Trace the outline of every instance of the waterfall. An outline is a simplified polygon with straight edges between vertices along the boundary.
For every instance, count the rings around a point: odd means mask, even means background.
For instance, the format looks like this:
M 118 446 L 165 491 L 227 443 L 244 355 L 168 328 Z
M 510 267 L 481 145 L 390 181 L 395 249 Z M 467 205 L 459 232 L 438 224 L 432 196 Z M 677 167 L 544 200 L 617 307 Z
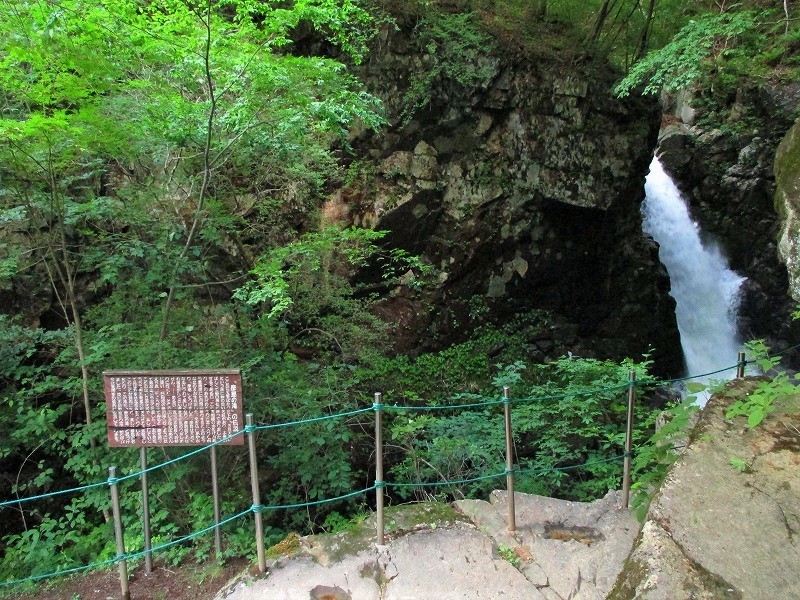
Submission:
M 701 242 L 699 227 L 692 220 L 685 202 L 674 183 L 666 173 L 658 159 L 654 158 L 645 185 L 646 197 L 642 206 L 644 232 L 652 236 L 659 245 L 659 258 L 668 271 L 671 283 L 670 295 L 676 300 L 676 316 L 685 360 L 689 375 L 703 374 L 736 364 L 741 343 L 737 333 L 736 316 L 739 289 L 744 279 L 728 268 L 727 262 L 715 244 Z M 710 377 L 714 379 L 727 379 L 735 376 L 735 369 L 730 373 L 721 373 Z

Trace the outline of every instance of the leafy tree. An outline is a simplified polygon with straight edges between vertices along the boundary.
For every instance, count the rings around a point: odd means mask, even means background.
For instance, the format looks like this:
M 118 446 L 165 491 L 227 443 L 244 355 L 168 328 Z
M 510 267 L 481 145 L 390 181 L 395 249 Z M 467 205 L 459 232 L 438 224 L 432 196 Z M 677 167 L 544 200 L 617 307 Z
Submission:
M 281 215 L 309 211 L 325 180 L 335 170 L 335 147 L 344 144 L 348 126 L 356 120 L 368 128 L 381 123 L 377 101 L 362 91 L 340 62 L 318 57 L 291 54 L 292 31 L 310 25 L 358 61 L 368 36 L 369 14 L 353 2 L 301 0 L 290 4 L 249 0 L 193 3 L 158 0 L 144 4 L 131 0 L 0 3 L 0 91 L 0 234 L 15 243 L 0 249 L 1 283 L 34 288 L 44 272 L 61 313 L 54 330 L 28 329 L 3 316 L 2 339 L 10 344 L 1 364 L 0 411 L 15 434 L 4 439 L 0 461 L 15 469 L 38 464 L 43 473 L 13 484 L 14 491 L 27 494 L 102 480 L 100 449 L 93 447 L 103 432 L 98 374 L 105 368 L 136 368 L 253 366 L 254 373 L 269 362 L 270 331 L 264 328 L 236 329 L 250 324 L 229 297 L 263 248 L 290 240 L 295 235 Z M 66 508 L 36 505 L 21 513 L 21 533 L 8 539 L 1 576 L 72 566 L 107 556 L 111 546 L 93 543 L 108 532 L 89 512 L 107 504 L 102 492 L 74 499 Z M 194 527 L 184 508 L 204 505 L 185 477 L 194 467 L 187 467 L 156 504 L 166 533 Z M 113 458 L 121 468 L 134 468 L 136 458 L 122 450 Z M 134 516 L 137 500 L 131 491 L 123 493 L 127 513 Z M 74 397 L 83 400 L 81 419 L 70 408 Z M 137 528 L 129 523 L 134 543 Z M 208 318 L 198 326 L 199 312 Z M 168 527 L 164 515 L 175 517 Z
M 654 94 L 661 90 L 675 91 L 688 87 L 716 69 L 719 73 L 736 64 L 735 59 L 752 54 L 752 45 L 763 41 L 763 36 L 757 33 L 764 14 L 753 11 L 741 11 L 733 13 L 707 14 L 692 20 L 680 30 L 669 44 L 650 53 L 634 65 L 628 74 L 618 85 L 615 91 L 620 96 L 626 96 L 637 86 L 645 83 L 644 94 Z M 734 69 L 730 75 L 734 77 L 738 74 Z
M 594 499 L 619 486 L 622 474 L 621 457 L 624 447 L 627 392 L 625 384 L 630 369 L 635 369 L 638 378 L 646 378 L 649 360 L 638 363 L 628 360 L 621 363 L 564 357 L 548 365 L 535 365 L 528 369 L 520 362 L 504 367 L 494 379 L 495 393 L 460 394 L 451 401 L 457 404 L 479 403 L 499 399 L 501 385 L 513 385 L 513 427 L 518 464 L 522 472 L 516 486 L 521 491 L 581 500 Z M 436 495 L 486 495 L 497 485 L 497 480 L 480 478 L 503 473 L 505 444 L 502 412 L 497 407 L 479 408 L 472 410 L 400 413 L 391 422 L 391 447 L 395 454 L 392 477 L 401 482 L 435 482 L 438 487 L 398 488 L 401 497 Z M 640 403 L 636 410 L 634 444 L 645 441 L 651 433 L 655 413 Z

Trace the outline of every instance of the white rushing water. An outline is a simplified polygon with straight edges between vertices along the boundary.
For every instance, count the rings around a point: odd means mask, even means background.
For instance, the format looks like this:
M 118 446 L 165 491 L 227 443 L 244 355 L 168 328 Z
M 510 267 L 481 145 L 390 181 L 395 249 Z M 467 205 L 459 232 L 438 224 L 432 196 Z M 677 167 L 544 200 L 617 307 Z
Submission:
M 654 158 L 645 184 L 646 198 L 642 208 L 644 217 L 643 230 L 654 238 L 659 245 L 659 257 L 669 273 L 671 284 L 670 295 L 676 300 L 676 316 L 686 363 L 689 375 L 703 374 L 736 364 L 741 345 L 736 326 L 736 312 L 738 305 L 738 291 L 744 279 L 728 268 L 727 262 L 715 245 L 702 243 L 698 226 L 691 218 L 685 202 L 671 178 L 667 175 L 658 159 Z M 713 375 L 710 379 L 727 379 L 735 376 L 735 369 L 730 373 Z

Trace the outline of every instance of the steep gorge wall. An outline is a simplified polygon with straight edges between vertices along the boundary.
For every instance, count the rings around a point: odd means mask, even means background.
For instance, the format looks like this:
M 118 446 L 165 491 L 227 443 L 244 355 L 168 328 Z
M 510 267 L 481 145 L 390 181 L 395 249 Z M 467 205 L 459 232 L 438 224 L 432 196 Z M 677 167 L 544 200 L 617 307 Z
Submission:
M 402 293 L 384 302 L 383 311 L 402 327 L 401 337 L 410 348 L 429 349 L 468 336 L 485 317 L 502 324 L 517 316 L 549 311 L 548 327 L 530 335 L 538 359 L 571 351 L 578 355 L 619 358 L 640 355 L 653 345 L 660 371 L 676 373 L 681 366 L 678 336 L 667 275 L 658 260 L 656 245 L 642 235 L 640 207 L 645 176 L 656 140 L 659 116 L 656 104 L 636 99 L 614 100 L 608 91 L 614 74 L 599 66 L 536 61 L 500 47 L 479 59 L 482 76 L 466 86 L 440 75 L 432 81 L 429 100 L 404 125 L 399 116 L 401 101 L 416 72 L 436 70 L 437 55 L 426 54 L 405 26 L 386 28 L 360 74 L 371 91 L 386 101 L 391 125 L 379 135 L 361 133 L 352 140 L 362 157 L 361 168 L 375 175 L 334 193 L 324 212 L 332 217 L 391 231 L 389 243 L 421 255 L 436 268 L 436 283 L 421 294 Z
M 719 242 L 733 269 L 746 277 L 740 306 L 740 330 L 744 339 L 765 338 L 770 346 L 778 350 L 794 344 L 800 330 L 790 319 L 795 302 L 791 297 L 786 265 L 788 255 L 781 257 L 778 248 L 785 209 L 776 204 L 775 156 L 777 148 L 787 131 L 800 104 L 800 89 L 765 87 L 757 89 L 741 89 L 728 106 L 718 108 L 713 120 L 705 119 L 709 114 L 692 106 L 701 104 L 695 99 L 680 98 L 671 108 L 674 120 L 661 131 L 659 153 L 665 166 L 688 199 L 693 214 L 703 229 Z

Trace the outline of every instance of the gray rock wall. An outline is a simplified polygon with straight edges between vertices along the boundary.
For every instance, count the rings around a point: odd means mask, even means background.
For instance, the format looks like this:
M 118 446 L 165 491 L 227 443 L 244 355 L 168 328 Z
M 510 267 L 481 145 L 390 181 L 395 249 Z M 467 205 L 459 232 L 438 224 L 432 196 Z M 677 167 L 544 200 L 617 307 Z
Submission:
M 480 64 L 484 77 L 467 87 L 441 75 L 432 82 L 430 99 L 405 125 L 399 118 L 399 101 L 416 69 L 433 69 L 437 57 L 415 51 L 413 36 L 401 27 L 400 31 L 387 29 L 360 74 L 371 90 L 388 102 L 390 126 L 380 135 L 361 134 L 352 141 L 377 173 L 365 184 L 337 191 L 325 211 L 353 222 L 391 231 L 389 243 L 423 255 L 436 269 L 436 284 L 424 298 L 434 309 L 424 309 L 421 296 L 402 294 L 385 304 L 384 311 L 404 327 L 406 343 L 423 348 L 447 344 L 469 334 L 480 320 L 473 317 L 478 304 L 489 318 L 501 323 L 529 311 L 550 310 L 550 330 L 533 334 L 544 356 L 567 353 L 614 358 L 640 355 L 653 345 L 662 372 L 680 370 L 679 342 L 667 275 L 658 261 L 656 244 L 642 236 L 640 208 L 644 179 L 656 140 L 659 117 L 657 105 L 638 99 L 614 100 L 608 90 L 614 75 L 604 66 L 542 63 L 498 46 Z
M 800 216 L 797 211 L 800 206 L 800 121 L 797 120 L 781 142 L 776 153 L 775 168 L 776 185 L 775 208 L 781 218 L 780 235 L 778 247 L 779 257 L 786 266 L 789 280 L 789 292 L 794 302 L 800 302 Z
M 653 501 L 633 550 L 608 600 L 688 600 L 692 599 L 793 600 L 800 597 L 800 582 L 796 575 L 800 560 L 800 485 L 797 468 L 800 463 L 800 397 L 786 396 L 776 403 L 774 411 L 754 429 L 746 428 L 746 416 L 727 420 L 724 415 L 732 402 L 754 392 L 757 382 L 752 380 L 737 380 L 729 384 L 724 392 L 714 395 L 703 410 L 684 454 L 672 468 Z
M 699 107 L 701 103 L 688 96 L 672 108 L 677 121 L 663 129 L 658 149 L 666 170 L 672 175 L 687 198 L 693 214 L 705 232 L 714 237 L 730 260 L 732 268 L 746 277 L 740 311 L 740 330 L 744 339 L 765 338 L 772 347 L 781 349 L 794 344 L 799 331 L 792 323 L 790 315 L 795 303 L 790 294 L 786 267 L 778 252 L 778 242 L 781 235 L 781 217 L 775 203 L 775 156 L 777 146 L 793 121 L 787 116 L 798 109 L 797 89 L 768 87 L 760 90 L 741 90 L 728 106 L 718 107 L 711 121 L 709 111 L 698 108 L 690 123 L 680 122 L 680 114 L 687 114 L 685 102 L 692 102 Z

